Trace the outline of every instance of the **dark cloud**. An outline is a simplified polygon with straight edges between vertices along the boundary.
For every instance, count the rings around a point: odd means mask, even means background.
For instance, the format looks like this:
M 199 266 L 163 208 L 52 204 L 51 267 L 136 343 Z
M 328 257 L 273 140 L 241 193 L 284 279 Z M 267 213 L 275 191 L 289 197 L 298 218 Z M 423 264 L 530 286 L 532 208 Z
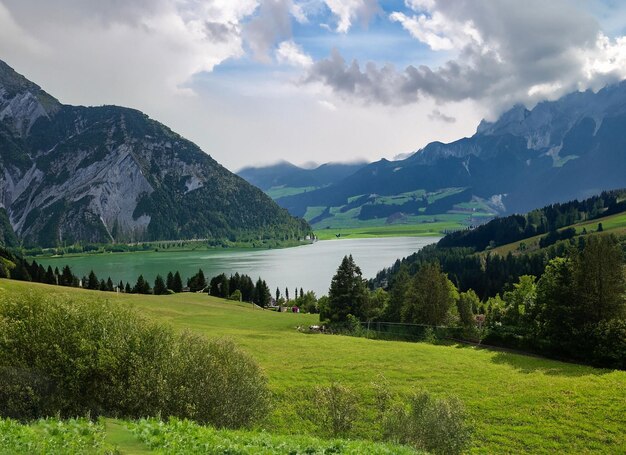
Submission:
M 442 102 L 452 102 L 466 100 L 487 100 L 497 108 L 516 102 L 533 102 L 546 97 L 548 92 L 554 96 L 585 86 L 593 86 L 616 78 L 619 71 L 589 74 L 588 58 L 602 57 L 598 42 L 601 31 L 596 20 L 570 2 L 559 0 L 550 1 L 532 0 L 521 2 L 514 0 L 438 0 L 427 13 L 416 11 L 414 15 L 399 14 L 396 18 L 412 35 L 429 44 L 452 46 L 457 55 L 440 66 L 410 65 L 400 71 L 389 65 L 362 64 L 355 60 L 348 64 L 338 51 L 334 51 L 328 58 L 318 61 L 310 68 L 305 80 L 309 82 L 321 82 L 345 97 L 355 98 L 367 103 L 394 105 L 413 103 L 423 96 Z

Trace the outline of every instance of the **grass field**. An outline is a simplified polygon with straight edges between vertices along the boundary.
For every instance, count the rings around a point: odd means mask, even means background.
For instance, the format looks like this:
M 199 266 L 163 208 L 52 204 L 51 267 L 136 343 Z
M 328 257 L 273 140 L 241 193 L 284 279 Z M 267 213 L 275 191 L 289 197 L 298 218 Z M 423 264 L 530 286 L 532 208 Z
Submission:
M 597 231 L 599 223 L 602 223 L 603 230 L 601 235 L 614 234 L 618 236 L 626 235 L 626 212 L 579 223 L 558 230 L 560 231 L 572 227 L 576 229 L 577 234 L 581 234 L 585 229 L 589 234 Z M 492 251 L 502 255 L 510 253 L 520 252 L 520 246 L 523 242 L 526 246 L 526 251 L 530 251 L 539 249 L 539 240 L 547 234 L 543 234 L 494 248 Z
M 429 216 L 422 215 L 414 216 L 408 216 L 402 223 L 386 224 L 385 219 L 360 220 L 349 217 L 333 219 L 333 223 L 328 228 L 324 223 L 325 219 L 313 226 L 315 234 L 321 240 L 335 239 L 339 233 L 341 238 L 364 238 L 410 236 L 442 236 L 446 232 L 463 229 L 467 226 L 468 215 L 464 214 L 441 214 L 443 215 Z M 350 214 L 346 212 L 342 216 Z
M 312 186 L 306 187 L 291 187 L 279 186 L 277 187 L 273 187 L 264 191 L 270 197 L 275 200 L 280 198 L 299 194 L 317 189 L 319 188 Z
M 311 434 L 315 429 L 299 415 L 308 404 L 306 396 L 314 386 L 339 381 L 356 389 L 362 396 L 365 403 L 373 404 L 372 382 L 379 373 L 385 374 L 394 392 L 407 393 L 415 388 L 422 388 L 438 395 L 456 395 L 464 402 L 475 425 L 474 453 L 626 453 L 626 372 L 605 370 L 503 352 L 498 352 L 462 346 L 438 346 L 420 343 L 390 342 L 329 335 L 309 335 L 298 332 L 296 326 L 306 326 L 318 321 L 315 315 L 277 313 L 255 309 L 247 305 L 229 302 L 197 294 L 183 294 L 160 297 L 155 296 L 119 295 L 0 280 L 0 292 L 29 292 L 34 288 L 51 293 L 81 293 L 87 298 L 106 297 L 131 304 L 149 318 L 170 323 L 179 330 L 188 329 L 211 336 L 227 336 L 232 338 L 258 361 L 265 370 L 276 398 L 275 409 L 263 425 L 269 432 L 277 434 Z M 354 436 L 363 439 L 376 438 L 379 430 L 372 411 L 366 405 L 363 412 L 371 418 L 358 427 Z

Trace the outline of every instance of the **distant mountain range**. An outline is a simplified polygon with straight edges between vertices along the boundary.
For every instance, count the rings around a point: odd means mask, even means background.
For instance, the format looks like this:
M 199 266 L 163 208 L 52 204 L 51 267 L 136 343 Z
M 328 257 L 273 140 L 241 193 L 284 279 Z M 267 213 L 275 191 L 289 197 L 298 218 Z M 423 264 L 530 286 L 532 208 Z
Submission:
M 311 231 L 305 220 L 293 218 L 261 191 L 227 170 L 194 144 L 137 110 L 114 106 L 89 107 L 64 105 L 0 60 L 0 244 L 48 247 L 79 242 L 120 242 L 196 238 L 242 240 L 277 239 L 283 240 L 301 237 Z
M 351 175 L 368 164 L 366 161 L 360 161 L 349 163 L 328 163 L 317 166 L 313 168 L 303 168 L 286 161 L 282 161 L 272 165 L 256 167 L 243 167 L 237 174 L 249 182 L 265 191 L 269 190 L 289 187 L 294 188 L 303 188 L 308 187 L 319 188 L 334 184 Z
M 489 215 L 525 212 L 535 207 L 576 198 L 584 198 L 602 191 L 626 186 L 626 81 L 606 87 L 596 93 L 589 91 L 572 93 L 556 101 L 540 103 L 530 111 L 519 104 L 506 112 L 494 123 L 482 121 L 474 135 L 448 144 L 433 142 L 406 159 L 398 161 L 381 160 L 361 167 L 352 174 L 321 188 L 308 191 L 274 195 L 277 202 L 296 216 L 305 216 L 319 227 L 333 224 L 335 220 L 346 223 L 345 214 L 349 212 L 354 220 L 384 220 L 388 223 L 412 217 L 417 221 L 425 216 L 468 212 Z M 284 184 L 294 186 L 299 182 L 295 180 Z M 267 182 L 272 179 L 268 168 Z M 288 182 L 283 175 L 279 182 Z

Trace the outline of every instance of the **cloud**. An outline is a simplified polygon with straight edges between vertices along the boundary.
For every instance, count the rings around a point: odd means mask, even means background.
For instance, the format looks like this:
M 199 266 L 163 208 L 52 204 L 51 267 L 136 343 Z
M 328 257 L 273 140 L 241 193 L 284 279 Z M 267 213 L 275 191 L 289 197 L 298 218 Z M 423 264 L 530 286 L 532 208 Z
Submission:
M 443 113 L 438 109 L 434 109 L 428 116 L 429 119 L 433 121 L 438 121 L 446 123 L 454 123 L 456 122 L 456 118 L 451 116 L 446 115 Z
M 313 63 L 312 58 L 303 51 L 302 48 L 292 41 L 284 41 L 280 43 L 276 51 L 276 58 L 279 63 L 281 63 L 299 67 L 310 67 Z
M 439 66 L 411 65 L 399 70 L 388 64 L 362 63 L 356 60 L 348 63 L 336 49 L 329 57 L 316 62 L 305 77 L 305 81 L 322 83 L 343 97 L 369 103 L 396 105 L 414 103 L 425 96 L 440 102 L 478 100 L 492 105 L 494 112 L 518 102 L 531 104 L 546 98 L 555 98 L 575 89 L 596 88 L 609 82 L 626 77 L 626 38 L 611 39 L 603 34 L 597 21 L 586 11 L 577 8 L 575 3 L 562 0 L 547 2 L 540 0 L 517 1 L 465 0 L 409 0 L 405 3 L 413 10 L 390 12 L 389 19 L 399 24 L 414 38 L 434 51 L 450 52 L 454 56 Z
M 241 22 L 255 11 L 258 0 L 213 0 L 202 2 L 191 0 L 138 0 L 130 2 L 123 0 L 60 0 L 53 2 L 41 2 L 34 0 L 0 0 L 5 12 L 0 18 L 0 31 L 12 22 L 20 28 L 13 36 L 0 42 L 0 56 L 37 75 L 46 64 L 51 72 L 58 72 L 45 78 L 51 83 L 51 90 L 56 89 L 72 101 L 90 102 L 126 100 L 125 104 L 160 92 L 189 93 L 187 84 L 192 76 L 201 72 L 210 72 L 219 64 L 230 58 L 237 58 L 244 55 Z M 37 64 L 32 60 L 32 56 L 21 52 L 18 43 L 34 43 L 41 49 Z M 73 87 L 63 82 L 68 73 L 74 75 Z
M 347 33 L 355 21 L 359 22 L 365 27 L 375 15 L 381 12 L 381 10 L 377 0 L 325 0 L 326 5 L 337 18 L 338 21 L 336 31 L 340 33 Z
M 331 111 L 335 111 L 337 110 L 337 106 L 331 102 L 327 100 L 322 100 L 318 101 L 318 104 L 325 109 Z
M 270 51 L 277 42 L 291 37 L 291 17 L 293 4 L 291 0 L 261 0 L 258 14 L 245 26 L 244 33 L 247 43 L 256 59 L 265 63 L 271 63 Z M 295 14 L 302 13 L 298 9 Z

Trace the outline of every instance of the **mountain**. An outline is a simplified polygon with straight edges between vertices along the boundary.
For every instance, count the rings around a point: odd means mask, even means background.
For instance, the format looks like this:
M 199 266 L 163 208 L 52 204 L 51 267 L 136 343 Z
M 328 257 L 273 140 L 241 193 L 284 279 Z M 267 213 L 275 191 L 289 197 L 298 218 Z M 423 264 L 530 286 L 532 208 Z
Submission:
M 200 238 L 219 240 L 289 239 L 303 236 L 311 230 L 305 221 L 293 218 L 261 191 L 227 170 L 194 144 L 137 110 L 115 106 L 86 107 L 65 105 L 0 61 L 0 227 L 6 232 L 8 223 L 15 233 L 4 233 L 0 237 L 6 244 L 15 243 L 16 237 L 26 246 L 48 247 L 63 244 L 94 242 L 100 243 Z
M 366 165 L 366 161 L 360 161 L 349 163 L 326 163 L 311 169 L 302 168 L 285 161 L 271 165 L 259 167 L 246 167 L 241 169 L 237 174 L 246 180 L 250 183 L 266 191 L 275 188 L 282 188 L 286 187 L 297 188 L 313 187 L 318 188 L 330 185 L 336 183 L 352 174 Z
M 608 86 L 596 93 L 589 91 L 572 93 L 554 101 L 540 103 L 531 110 L 519 105 L 506 112 L 495 122 L 481 122 L 475 135 L 447 144 L 439 142 L 431 143 L 408 158 L 398 161 L 381 160 L 368 165 L 342 180 L 322 189 L 280 198 L 276 201 L 296 216 L 315 213 L 311 208 L 330 207 L 330 215 L 340 212 L 356 200 L 361 200 L 360 209 L 352 207 L 357 218 L 372 212 L 384 217 L 389 213 L 417 216 L 428 213 L 439 214 L 481 210 L 495 214 L 524 212 L 535 207 L 560 201 L 587 197 L 600 191 L 626 187 L 626 81 Z M 390 208 L 389 197 L 413 195 L 412 199 Z M 325 218 L 323 224 L 332 224 L 332 218 Z

